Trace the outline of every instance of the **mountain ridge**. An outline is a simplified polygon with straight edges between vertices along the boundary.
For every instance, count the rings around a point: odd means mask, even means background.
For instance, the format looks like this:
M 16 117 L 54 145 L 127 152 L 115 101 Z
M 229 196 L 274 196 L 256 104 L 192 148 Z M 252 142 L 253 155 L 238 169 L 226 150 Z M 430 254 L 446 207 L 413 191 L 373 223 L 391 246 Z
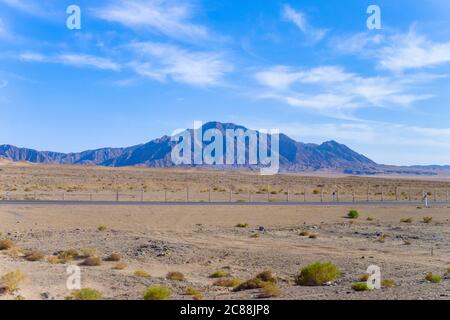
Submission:
M 79 165 L 95 165 L 111 167 L 139 166 L 154 167 L 173 167 L 174 165 L 171 160 L 171 151 L 174 143 L 169 136 L 165 135 L 146 143 L 128 147 L 118 148 L 102 148 L 74 153 L 66 153 L 47 151 L 38 151 L 33 149 L 21 148 L 8 144 L 0 145 L 0 157 L 13 161 L 26 161 L 34 163 L 68 164 Z M 379 174 L 390 170 L 396 173 L 402 173 L 404 167 L 397 167 L 380 165 L 363 155 L 356 152 L 345 145 L 332 140 L 319 144 L 299 142 L 280 132 L 279 140 L 280 146 L 280 171 L 298 172 L 327 170 L 351 174 Z M 217 129 L 223 133 L 228 129 L 237 129 L 250 130 L 242 126 L 231 123 L 224 123 L 214 121 L 203 124 L 202 130 Z M 232 168 L 243 167 L 249 169 L 253 169 L 257 167 L 248 165 L 238 166 L 233 164 Z M 423 169 L 410 167 L 409 171 L 416 171 L 423 175 Z M 193 129 L 185 129 L 192 134 Z M 222 166 L 226 168 L 230 166 Z

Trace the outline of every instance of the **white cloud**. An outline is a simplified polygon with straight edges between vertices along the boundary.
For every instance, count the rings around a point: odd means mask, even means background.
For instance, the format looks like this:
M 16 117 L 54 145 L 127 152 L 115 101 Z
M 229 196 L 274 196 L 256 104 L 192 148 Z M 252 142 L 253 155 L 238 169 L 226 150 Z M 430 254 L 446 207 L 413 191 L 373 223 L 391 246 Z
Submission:
M 109 59 L 95 56 L 91 55 L 70 53 L 59 54 L 51 56 L 47 56 L 39 53 L 31 52 L 24 52 L 19 55 L 20 60 L 28 62 L 35 62 L 56 63 L 78 67 L 89 67 L 102 70 L 106 70 L 117 71 L 121 69 L 121 66 L 117 63 L 114 62 Z
M 292 106 L 315 110 L 330 116 L 342 118 L 350 117 L 349 111 L 360 108 L 375 107 L 391 107 L 396 106 L 407 107 L 418 101 L 430 99 L 431 95 L 411 93 L 410 85 L 415 84 L 427 77 L 409 78 L 406 82 L 402 78 L 388 77 L 363 77 L 346 71 L 342 68 L 337 66 L 325 66 L 309 69 L 304 69 L 281 66 L 276 66 L 256 73 L 255 77 L 258 82 L 266 88 L 259 95 L 259 97 L 280 100 Z
M 288 21 L 292 23 L 301 31 L 314 42 L 318 42 L 324 38 L 328 31 L 328 30 L 316 28 L 311 25 L 308 21 L 305 14 L 292 8 L 292 7 L 288 5 L 283 5 L 282 16 L 286 21 Z
M 409 69 L 417 69 L 436 66 L 441 64 L 450 63 L 450 42 L 439 43 L 429 40 L 424 36 L 419 36 L 412 30 L 407 34 L 394 36 L 388 46 L 382 48 L 379 52 L 379 63 L 381 67 L 394 71 L 401 71 Z
M 225 61 L 222 54 L 213 52 L 193 52 L 171 45 L 149 42 L 138 42 L 130 45 L 130 47 L 135 53 L 144 59 L 139 62 L 135 62 L 131 64 L 135 71 L 140 75 L 161 81 L 164 81 L 170 78 L 175 81 L 196 86 L 208 86 L 221 84 L 225 75 L 229 72 L 233 70 L 233 66 Z
M 184 40 L 205 39 L 209 37 L 208 30 L 203 26 L 194 24 L 190 21 L 192 17 L 192 7 L 185 2 L 179 2 L 164 0 L 156 0 L 136 1 L 117 1 L 113 4 L 95 10 L 95 14 L 100 18 L 112 22 L 116 22 L 128 27 L 135 28 L 144 28 L 180 40 Z

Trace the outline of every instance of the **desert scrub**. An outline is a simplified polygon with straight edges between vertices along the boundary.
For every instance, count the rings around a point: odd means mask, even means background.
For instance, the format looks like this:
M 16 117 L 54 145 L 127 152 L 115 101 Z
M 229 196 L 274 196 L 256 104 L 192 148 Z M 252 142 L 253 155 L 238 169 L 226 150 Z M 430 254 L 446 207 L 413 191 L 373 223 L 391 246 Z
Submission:
M 256 278 L 253 278 L 243 282 L 236 287 L 235 287 L 234 291 L 242 291 L 247 290 L 258 289 L 263 288 L 263 287 L 266 283 L 260 279 Z
M 308 286 L 320 286 L 332 281 L 336 280 L 341 274 L 339 268 L 330 262 L 314 262 L 301 270 L 299 274 L 295 277 L 295 281 L 297 285 Z
M 381 286 L 384 288 L 391 288 L 396 286 L 395 281 L 391 279 L 383 279 L 381 283 Z
M 215 272 L 210 275 L 210 278 L 221 278 L 228 277 L 230 274 L 227 272 L 220 270 Z
M 50 264 L 57 264 L 61 263 L 61 260 L 56 256 L 48 256 L 46 259 L 46 261 Z
M 427 224 L 431 223 L 433 219 L 432 217 L 423 217 L 423 222 Z
M 145 271 L 141 270 L 137 270 L 134 272 L 134 276 L 144 278 L 150 278 L 150 274 Z
M 357 219 L 359 216 L 359 212 L 356 210 L 350 210 L 347 215 L 348 218 L 351 219 Z
M 98 226 L 97 230 L 101 232 L 106 231 L 108 229 L 107 226 L 103 225 L 99 225 L 101 226 Z
M 184 292 L 185 296 L 186 295 L 194 296 L 201 295 L 201 291 L 192 287 L 187 287 Z
M 14 270 L 16 271 L 12 271 L 5 274 L 1 277 L 0 282 L 0 288 L 2 288 L 6 293 L 10 293 L 11 294 L 19 290 L 19 284 L 23 282 L 25 280 L 25 276 L 23 272 L 19 269 Z
M 311 234 L 307 237 L 310 239 L 317 239 L 318 238 L 318 234 Z
M 448 267 L 447 270 L 446 274 L 449 275 L 450 275 L 450 267 Z
M 58 257 L 61 261 L 61 263 L 66 263 L 76 259 L 80 257 L 79 252 L 73 249 L 69 249 L 61 252 L 58 255 Z
M 367 219 L 365 220 L 370 221 L 374 221 L 374 218 L 372 217 L 367 217 Z
M 249 226 L 249 224 L 245 223 L 240 223 L 235 226 L 237 228 L 248 228 Z
M 14 247 L 16 245 L 11 240 L 7 239 L 3 239 L 1 240 L 0 241 L 0 251 L 7 250 L 8 250 Z
M 361 275 L 359 278 L 359 282 L 367 282 L 368 278 L 369 280 L 370 275 L 366 273 L 366 274 Z
M 399 221 L 402 223 L 411 223 L 413 222 L 413 218 L 411 217 L 409 218 L 403 218 Z
M 125 270 L 123 269 L 127 268 L 127 264 L 124 262 L 119 262 L 113 266 L 113 269 L 116 270 Z
M 34 262 L 43 260 L 45 256 L 42 252 L 35 250 L 30 250 L 25 253 L 24 257 L 27 261 Z
M 97 266 L 101 265 L 101 260 L 100 258 L 96 256 L 92 256 L 85 259 L 81 264 L 83 266 Z
M 97 256 L 97 252 L 96 249 L 92 248 L 84 248 L 80 250 L 80 254 L 79 254 L 78 258 L 86 258 L 93 257 Z
M 352 286 L 351 286 L 354 291 L 369 291 L 370 289 L 366 282 L 356 282 L 358 283 L 353 283 Z
M 440 283 L 442 281 L 442 277 L 440 275 L 434 274 L 431 272 L 429 272 L 425 277 L 425 278 L 428 282 L 435 283 Z
M 307 231 L 303 231 L 299 233 L 299 236 L 306 237 L 308 237 L 310 234 L 311 233 Z
M 185 279 L 183 273 L 175 271 L 176 272 L 170 272 L 166 275 L 166 279 L 176 281 L 184 281 Z
M 170 299 L 171 295 L 171 291 L 168 287 L 160 286 L 152 286 L 148 288 L 147 288 L 143 295 L 144 300 L 166 300 Z
M 277 286 L 276 284 L 272 283 L 267 283 L 263 285 L 261 294 L 258 296 L 261 298 L 271 298 L 278 297 L 281 295 L 281 291 Z
M 123 257 L 119 254 L 117 253 L 113 253 L 109 255 L 109 256 L 104 259 L 105 261 L 116 262 L 120 261 L 122 258 Z
M 240 279 L 236 278 L 231 278 L 233 279 L 219 279 L 213 283 L 214 286 L 227 287 L 229 288 L 236 287 L 241 284 L 242 281 Z
M 277 278 L 272 271 L 268 270 L 267 270 L 258 274 L 255 278 L 258 279 L 262 280 L 262 281 L 271 283 L 276 284 L 277 282 Z
M 65 298 L 67 300 L 102 300 L 103 298 L 102 294 L 98 291 L 94 289 L 88 288 L 84 288 L 82 289 L 73 291 L 70 295 Z

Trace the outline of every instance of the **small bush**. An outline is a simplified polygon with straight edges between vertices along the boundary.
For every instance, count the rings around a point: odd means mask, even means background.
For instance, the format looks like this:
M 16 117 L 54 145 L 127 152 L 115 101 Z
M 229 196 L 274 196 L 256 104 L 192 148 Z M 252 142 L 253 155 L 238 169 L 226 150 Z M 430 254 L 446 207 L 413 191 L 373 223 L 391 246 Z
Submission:
M 7 239 L 4 239 L 0 240 L 0 251 L 7 250 L 8 250 L 14 247 L 14 242 L 10 241 L 12 240 Z
M 234 290 L 235 291 L 240 291 L 256 289 L 263 288 L 265 282 L 257 278 L 252 278 L 238 285 Z
M 308 238 L 311 239 L 317 239 L 318 238 L 318 234 L 310 234 Z
M 432 217 L 423 217 L 423 222 L 427 224 L 431 223 L 433 219 Z
M 214 282 L 214 286 L 226 287 L 230 288 L 232 287 L 236 287 L 240 285 L 242 281 L 241 280 L 237 278 L 232 278 L 234 279 L 220 279 Z
M 309 286 L 320 286 L 325 284 L 328 282 L 336 280 L 341 274 L 339 268 L 330 262 L 315 262 L 302 269 L 295 279 L 296 285 Z
M 47 262 L 51 264 L 57 264 L 61 263 L 61 260 L 56 256 L 48 256 L 46 259 Z
M 347 217 L 351 219 L 355 219 L 359 218 L 359 212 L 356 210 L 350 210 L 347 215 Z
M 27 252 L 26 251 L 24 258 L 28 261 L 32 262 L 41 261 L 45 257 L 43 253 L 39 251 L 32 250 Z
M 361 276 L 360 275 L 359 281 L 362 282 L 367 282 L 368 278 L 369 280 L 370 275 L 366 273 L 367 274 L 365 274 Z
M 253 239 L 258 238 L 259 238 L 259 234 L 255 233 L 251 235 L 250 238 L 255 238 Z
M 245 223 L 240 223 L 235 226 L 237 228 L 248 228 L 249 226 L 249 224 Z
M 440 275 L 434 274 L 431 272 L 427 274 L 425 278 L 428 281 L 432 283 L 440 283 L 442 281 L 442 277 Z
M 89 257 L 84 260 L 81 265 L 86 266 L 97 266 L 101 265 L 101 259 L 99 257 L 93 256 L 91 257 Z
M 170 299 L 171 295 L 171 291 L 169 288 L 162 286 L 152 286 L 148 288 L 147 288 L 145 292 L 144 293 L 144 300 L 166 300 Z
M 197 289 L 191 287 L 187 287 L 184 292 L 185 295 L 196 296 L 201 294 L 201 292 Z
M 256 277 L 256 278 L 261 280 L 265 282 L 276 283 L 277 283 L 277 279 L 275 275 L 274 275 L 272 271 L 266 271 L 259 273 Z
M 261 298 L 269 298 L 278 297 L 281 295 L 281 291 L 277 286 L 276 284 L 272 283 L 265 283 L 262 288 L 262 293 L 258 296 Z
M 448 269 L 447 267 L 447 271 L 446 274 L 449 275 L 450 275 L 450 266 Z
M 396 286 L 394 285 L 396 285 L 394 280 L 390 279 L 383 279 L 381 283 L 382 287 L 385 288 L 391 288 Z
M 356 291 L 367 291 L 371 289 L 368 286 L 366 282 L 359 282 L 357 283 L 353 283 L 352 285 L 352 289 Z
M 80 250 L 82 251 L 81 252 L 78 258 L 86 258 L 93 257 L 97 256 L 96 249 L 92 248 L 85 248 Z
M 403 218 L 399 221 L 402 223 L 411 223 L 413 222 L 413 218 L 411 217 L 409 218 Z
M 311 233 L 307 231 L 303 231 L 298 234 L 303 237 L 308 237 L 310 234 Z
M 135 276 L 143 278 L 148 278 L 150 277 L 150 273 L 149 275 L 146 271 L 140 270 L 136 270 L 134 273 Z
M 25 276 L 21 270 L 17 268 L 17 270 L 9 272 L 2 276 L 0 280 L 0 287 L 6 292 L 11 294 L 19 290 L 19 284 L 25 280 Z
M 73 249 L 68 249 L 70 250 L 63 251 L 58 254 L 58 257 L 61 261 L 61 263 L 66 263 L 76 259 L 79 258 L 79 252 Z
M 368 216 L 367 221 L 374 221 L 374 218 L 373 217 L 369 217 Z
M 215 272 L 210 275 L 210 278 L 223 278 L 228 276 L 231 275 L 227 272 L 219 270 Z
M 123 269 L 127 268 L 127 264 L 124 262 L 119 262 L 113 266 L 113 269 L 116 270 L 125 270 Z
M 102 232 L 107 230 L 107 226 L 103 225 L 101 225 L 96 229 L 101 232 Z
M 106 256 L 105 261 L 116 262 L 120 261 L 122 258 L 123 257 L 119 254 L 117 253 L 114 253 L 110 254 L 107 258 Z
M 184 281 L 185 279 L 184 275 L 180 272 L 170 272 L 166 275 L 166 279 L 176 281 Z
M 88 288 L 84 288 L 82 289 L 73 291 L 70 296 L 66 296 L 66 300 L 102 300 L 103 298 L 102 294 L 98 291 L 94 289 Z

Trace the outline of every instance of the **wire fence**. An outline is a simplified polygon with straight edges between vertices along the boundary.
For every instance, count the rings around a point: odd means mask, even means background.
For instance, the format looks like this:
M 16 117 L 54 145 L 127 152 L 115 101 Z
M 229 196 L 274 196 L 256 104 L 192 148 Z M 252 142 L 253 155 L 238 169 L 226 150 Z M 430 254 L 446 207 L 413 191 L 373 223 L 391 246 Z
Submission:
M 220 202 L 306 202 L 311 203 L 356 202 L 422 202 L 426 194 L 430 202 L 449 203 L 449 190 L 443 189 L 430 189 L 395 187 L 385 188 L 366 188 L 350 189 L 342 187 L 330 188 L 297 187 L 273 188 L 268 187 L 259 189 L 251 188 L 247 190 L 231 188 L 215 188 L 197 189 L 188 186 L 177 190 L 137 191 L 127 192 L 119 191 L 97 192 L 43 192 L 39 191 L 31 192 L 0 192 L 0 200 L 56 201 L 89 201 L 122 202 Z

